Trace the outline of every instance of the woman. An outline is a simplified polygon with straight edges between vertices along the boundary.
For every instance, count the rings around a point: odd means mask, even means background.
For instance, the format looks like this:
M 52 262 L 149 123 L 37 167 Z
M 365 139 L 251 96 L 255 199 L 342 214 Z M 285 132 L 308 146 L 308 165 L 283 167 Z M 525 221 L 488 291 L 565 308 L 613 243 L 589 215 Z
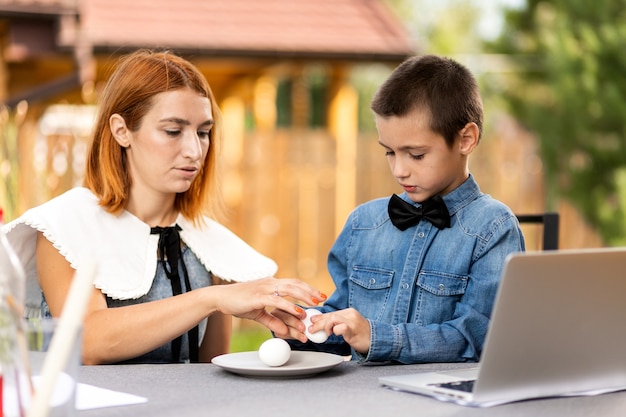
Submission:
M 313 306 L 327 297 L 300 280 L 271 278 L 276 271 L 276 263 L 258 253 L 225 228 L 203 213 L 213 213 L 218 202 L 216 163 L 222 122 L 216 101 L 206 80 L 191 63 L 172 54 L 140 50 L 123 58 L 104 89 L 87 162 L 84 184 L 34 209 L 4 227 L 22 261 L 28 277 L 26 306 L 28 316 L 59 316 L 75 271 L 91 257 L 96 260 L 97 270 L 83 325 L 83 364 L 97 364 L 122 362 L 145 363 L 204 361 L 229 350 L 230 315 L 259 321 L 280 337 L 292 337 L 305 341 L 302 310 L 283 295 Z M 281 320 L 271 313 L 271 308 L 287 313 Z M 214 285 L 221 280 L 241 282 L 230 285 Z

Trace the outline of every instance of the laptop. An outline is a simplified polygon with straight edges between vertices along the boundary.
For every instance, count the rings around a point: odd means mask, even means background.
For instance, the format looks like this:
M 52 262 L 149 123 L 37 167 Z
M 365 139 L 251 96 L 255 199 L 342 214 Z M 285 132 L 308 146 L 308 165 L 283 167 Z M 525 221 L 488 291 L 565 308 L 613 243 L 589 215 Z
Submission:
M 417 373 L 380 377 L 379 384 L 393 389 L 431 396 L 439 400 L 470 406 L 484 407 L 528 399 L 567 396 L 592 395 L 626 389 L 626 247 L 517 253 L 507 257 L 481 359 L 477 366 L 469 369 Z

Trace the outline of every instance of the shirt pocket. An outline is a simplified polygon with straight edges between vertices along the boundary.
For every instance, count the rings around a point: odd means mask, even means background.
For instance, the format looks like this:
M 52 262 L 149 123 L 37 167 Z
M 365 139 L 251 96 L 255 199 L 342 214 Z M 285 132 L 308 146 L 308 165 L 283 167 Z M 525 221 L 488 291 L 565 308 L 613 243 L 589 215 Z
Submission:
M 366 318 L 376 321 L 380 320 L 383 315 L 390 297 L 394 274 L 393 270 L 359 266 L 355 266 L 350 277 L 349 301 L 349 305 L 357 310 Z
M 416 321 L 424 325 L 436 323 L 439 324 L 452 319 L 457 305 L 466 290 L 468 282 L 468 277 L 460 275 L 437 273 L 439 272 L 422 271 L 418 276 L 417 284 L 418 290 L 418 307 L 416 310 Z

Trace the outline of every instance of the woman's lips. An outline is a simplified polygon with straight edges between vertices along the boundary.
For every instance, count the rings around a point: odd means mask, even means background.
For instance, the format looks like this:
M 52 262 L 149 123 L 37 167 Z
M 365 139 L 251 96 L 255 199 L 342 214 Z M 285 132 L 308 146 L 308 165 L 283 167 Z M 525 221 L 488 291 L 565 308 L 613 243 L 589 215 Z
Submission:
M 183 167 L 178 169 L 182 176 L 186 178 L 193 178 L 197 174 L 198 170 L 197 168 L 193 167 Z

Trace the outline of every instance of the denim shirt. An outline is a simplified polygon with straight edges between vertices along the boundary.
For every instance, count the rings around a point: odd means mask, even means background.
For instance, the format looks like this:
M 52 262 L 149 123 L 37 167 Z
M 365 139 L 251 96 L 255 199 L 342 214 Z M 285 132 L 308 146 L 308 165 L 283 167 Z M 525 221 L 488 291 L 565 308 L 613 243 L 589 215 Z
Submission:
M 479 361 L 505 259 L 511 253 L 525 250 L 524 239 L 516 217 L 507 206 L 481 192 L 472 175 L 463 184 L 443 198 L 451 216 L 451 227 L 440 230 L 425 220 L 402 232 L 391 223 L 387 210 L 388 198 L 376 199 L 357 207 L 351 214 L 329 253 L 328 268 L 337 289 L 320 309 L 327 312 L 353 307 L 369 321 L 371 329 L 371 341 L 369 352 L 364 356 L 352 350 L 353 359 L 363 361 L 391 361 L 405 363 Z M 317 350 L 340 352 L 340 345 L 345 343 L 341 337 L 331 336 L 324 346 L 308 347 Z M 401 197 L 412 204 L 405 192 Z

